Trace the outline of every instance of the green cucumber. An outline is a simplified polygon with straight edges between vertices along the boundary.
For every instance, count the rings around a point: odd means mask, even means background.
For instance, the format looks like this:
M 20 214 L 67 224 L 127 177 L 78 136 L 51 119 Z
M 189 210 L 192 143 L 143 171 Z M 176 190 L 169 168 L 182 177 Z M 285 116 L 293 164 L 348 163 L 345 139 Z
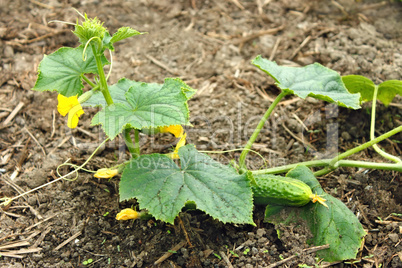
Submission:
M 251 185 L 254 197 L 254 203 L 258 205 L 273 205 L 296 206 L 303 206 L 312 201 L 315 196 L 312 192 L 311 188 L 306 184 L 299 180 L 287 177 L 277 176 L 265 174 L 265 175 L 252 176 L 254 177 L 249 179 L 252 181 Z
M 328 208 L 328 207 L 325 203 L 326 200 L 316 194 L 314 194 L 309 186 L 305 183 L 297 179 L 267 174 L 254 176 L 251 172 L 247 172 L 247 176 L 251 183 L 251 187 L 253 192 L 254 200 L 254 205 L 267 205 L 266 213 L 275 214 L 286 206 L 294 206 L 298 207 L 306 205 L 311 201 L 314 203 L 318 202 L 322 205 Z M 196 203 L 193 201 L 188 201 L 184 204 L 186 208 L 192 210 L 196 209 Z M 141 219 L 145 219 L 147 217 L 153 217 L 144 210 Z

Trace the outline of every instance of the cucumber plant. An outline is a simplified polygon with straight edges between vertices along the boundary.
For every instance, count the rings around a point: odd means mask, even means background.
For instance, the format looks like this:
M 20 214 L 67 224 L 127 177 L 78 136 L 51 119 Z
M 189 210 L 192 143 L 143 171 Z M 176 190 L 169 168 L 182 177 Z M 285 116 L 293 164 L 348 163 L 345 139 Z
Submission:
M 317 254 L 328 261 L 338 261 L 355 257 L 365 233 L 356 217 L 342 202 L 324 192 L 316 179 L 340 166 L 348 166 L 402 171 L 402 163 L 370 163 L 343 159 L 357 152 L 367 148 L 401 131 L 402 125 L 332 159 L 316 160 L 262 170 L 247 170 L 246 158 L 262 128 L 276 106 L 285 96 L 294 94 L 302 98 L 312 97 L 352 109 L 359 109 L 364 92 L 348 91 L 344 83 L 349 84 L 355 78 L 342 78 L 338 73 L 317 63 L 300 68 L 280 66 L 258 55 L 252 63 L 272 77 L 281 92 L 269 107 L 243 149 L 237 164 L 224 165 L 214 160 L 206 154 L 200 152 L 191 144 L 186 145 L 186 135 L 183 126 L 191 126 L 187 101 L 197 92 L 178 78 L 166 78 L 163 84 L 139 82 L 123 78 L 111 86 L 103 68 L 111 64 L 105 55 L 106 50 L 112 55 L 115 43 L 127 38 L 144 34 L 129 27 L 122 27 L 112 36 L 98 19 L 80 15 L 84 18 L 82 23 L 77 22 L 73 32 L 79 39 L 80 45 L 74 48 L 64 47 L 44 57 L 39 66 L 38 77 L 33 91 L 58 91 L 58 110 L 62 116 L 68 116 L 68 127 L 75 128 L 86 107 L 97 107 L 101 109 L 92 119 L 91 125 L 100 125 L 109 140 L 122 136 L 132 156 L 130 160 L 113 167 L 104 167 L 95 172 L 96 178 L 109 178 L 121 174 L 119 189 L 120 201 L 137 199 L 141 213 L 127 207 L 116 216 L 118 220 L 140 218 L 147 219 L 151 214 L 154 218 L 173 224 L 175 219 L 184 206 L 194 207 L 225 223 L 254 224 L 252 216 L 254 205 L 266 205 L 266 220 L 274 222 L 279 221 L 279 211 L 290 210 L 305 221 L 313 234 L 315 245 L 330 244 L 330 249 L 321 251 Z M 142 154 L 139 139 L 140 135 L 153 135 L 157 133 L 170 133 L 179 139 L 175 148 L 170 154 Z M 386 88 L 398 88 L 397 93 L 401 95 L 400 86 L 401 82 L 397 81 L 395 86 Z M 309 167 L 324 167 L 313 174 Z M 4 199 L 3 204 L 8 203 L 18 197 Z M 75 168 L 75 172 L 82 168 L 89 160 Z M 84 92 L 84 82 L 90 89 Z M 289 172 L 284 176 L 272 175 Z

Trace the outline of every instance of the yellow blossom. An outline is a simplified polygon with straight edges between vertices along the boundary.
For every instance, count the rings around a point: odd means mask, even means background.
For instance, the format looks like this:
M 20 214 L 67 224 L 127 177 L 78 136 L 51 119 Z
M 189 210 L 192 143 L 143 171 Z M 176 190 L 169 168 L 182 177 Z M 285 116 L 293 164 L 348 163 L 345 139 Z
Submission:
M 140 214 L 136 211 L 130 208 L 128 208 L 121 210 L 116 216 L 116 220 L 123 220 L 138 219 L 140 216 Z
M 174 152 L 167 154 L 169 158 L 174 159 L 179 159 L 178 150 L 183 146 L 186 144 L 186 138 L 187 134 L 185 132 L 181 137 L 176 146 Z
M 184 130 L 182 126 L 180 125 L 169 125 L 171 126 L 162 127 L 158 128 L 160 129 L 160 133 L 169 133 L 173 134 L 176 138 L 182 137 L 184 133 Z
M 313 203 L 319 202 L 322 205 L 328 208 L 327 204 L 325 203 L 326 199 L 325 199 L 320 196 L 316 194 L 312 194 L 310 197 Z
M 68 113 L 68 121 L 67 125 L 69 128 L 73 128 L 77 127 L 79 119 L 79 118 L 84 112 L 78 100 L 77 96 L 66 97 L 60 94 L 58 96 L 58 104 L 57 108 L 59 113 L 63 116 L 66 116 Z
M 103 169 L 98 169 L 94 175 L 94 177 L 98 178 L 102 178 L 106 179 L 111 178 L 115 176 L 119 173 L 118 170 L 119 169 L 115 169 L 101 168 Z

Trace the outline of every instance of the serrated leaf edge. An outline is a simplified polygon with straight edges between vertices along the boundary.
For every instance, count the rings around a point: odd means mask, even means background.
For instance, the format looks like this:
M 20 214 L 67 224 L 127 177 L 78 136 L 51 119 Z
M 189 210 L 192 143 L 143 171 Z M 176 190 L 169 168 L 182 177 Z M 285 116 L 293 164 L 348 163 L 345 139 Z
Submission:
M 179 125 L 194 126 L 189 122 L 190 117 L 190 113 L 188 105 L 188 99 L 183 89 L 185 87 L 180 87 L 181 92 L 182 96 L 187 100 L 184 102 L 186 110 L 185 119 L 188 122 L 182 123 Z M 91 122 L 91 126 L 101 125 L 102 129 L 106 132 L 104 126 L 105 125 L 101 122 L 95 123 L 94 121 L 95 117 L 107 107 L 102 107 L 102 105 L 97 106 L 102 108 L 102 110 L 97 113 L 92 119 Z M 107 136 L 112 140 L 116 137 L 125 129 L 129 128 L 134 129 L 138 129 L 132 126 L 129 122 L 121 127 L 119 133 L 113 136 Z M 128 101 L 126 95 L 133 86 L 130 86 L 128 90 L 125 93 L 125 95 L 127 102 L 130 106 L 129 108 L 132 108 L 131 104 Z M 181 79 L 177 78 L 167 78 L 166 77 L 165 82 L 166 84 L 166 80 L 171 79 L 178 81 L 180 81 L 184 83 Z M 148 127 L 150 128 L 161 127 L 166 127 L 170 125 L 157 125 L 159 126 Z M 125 106 L 125 104 L 123 103 L 115 103 L 111 105 L 120 105 Z M 123 80 L 127 80 L 132 81 L 132 80 L 125 78 L 121 78 L 118 82 L 118 83 Z M 150 83 L 142 82 L 138 82 L 142 84 L 141 85 L 145 84 L 149 84 Z M 161 91 L 162 89 L 164 84 L 163 83 L 160 89 Z M 139 129 L 137 130 L 141 130 L 143 128 Z M 94 107 L 98 107 L 96 106 L 91 106 Z M 135 81 L 133 82 L 137 82 L 139 81 Z

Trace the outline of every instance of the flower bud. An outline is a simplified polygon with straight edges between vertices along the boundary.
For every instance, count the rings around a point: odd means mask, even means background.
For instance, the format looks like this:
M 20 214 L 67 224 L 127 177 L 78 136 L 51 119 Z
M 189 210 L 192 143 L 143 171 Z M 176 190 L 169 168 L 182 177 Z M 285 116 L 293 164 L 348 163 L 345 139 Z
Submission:
M 128 208 L 121 210 L 116 216 L 116 220 L 123 220 L 138 219 L 140 216 L 140 214 L 136 211 L 130 208 Z
M 114 169 L 102 168 L 103 169 L 98 169 L 94 175 L 94 177 L 99 178 L 101 178 L 106 179 L 111 178 L 115 176 L 119 173 L 118 169 Z

